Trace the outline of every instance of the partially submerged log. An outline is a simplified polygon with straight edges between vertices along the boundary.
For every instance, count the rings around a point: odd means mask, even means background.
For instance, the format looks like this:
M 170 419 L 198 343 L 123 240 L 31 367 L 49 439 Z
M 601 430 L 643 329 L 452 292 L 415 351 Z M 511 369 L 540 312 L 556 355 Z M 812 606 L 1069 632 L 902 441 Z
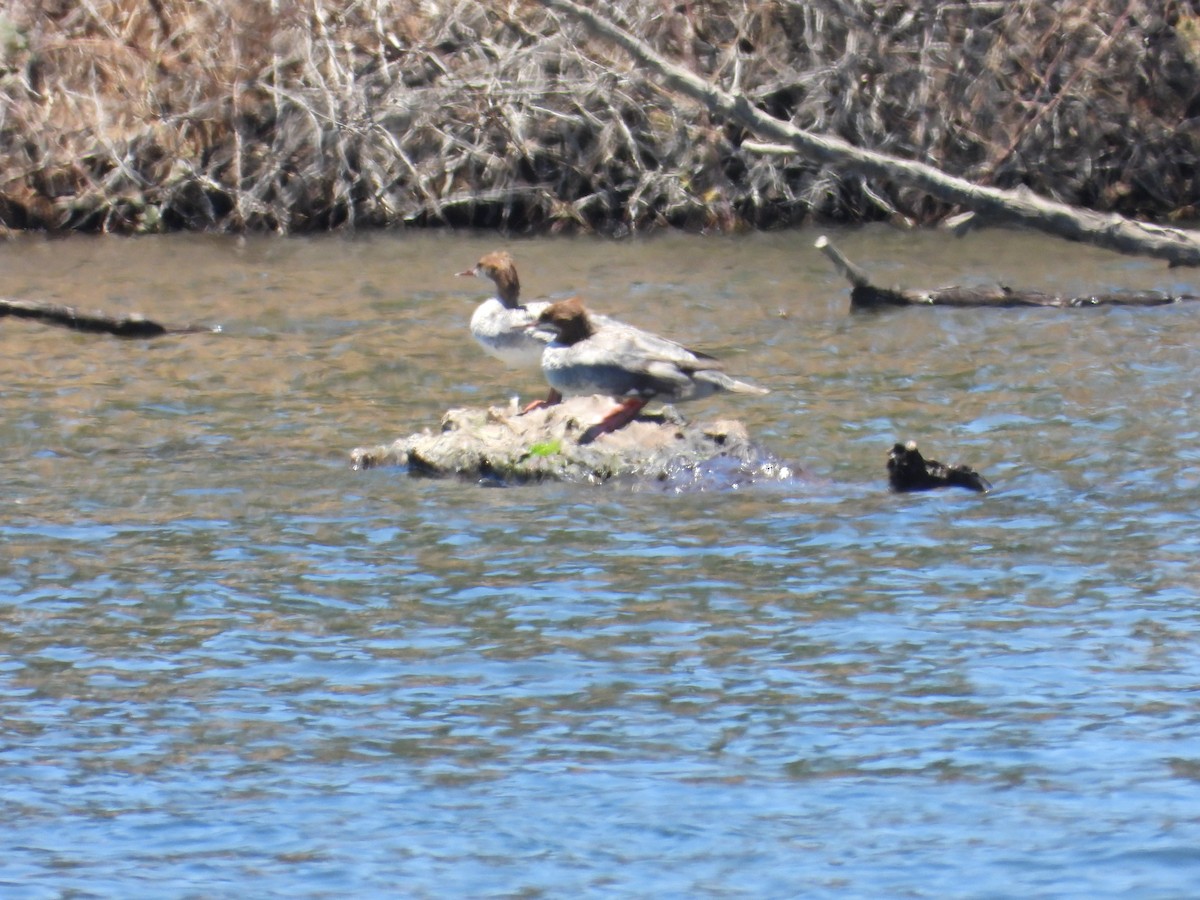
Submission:
M 910 441 L 905 444 L 896 443 L 889 454 L 887 465 L 890 486 L 894 492 L 914 492 L 954 486 L 961 487 L 981 493 L 987 493 L 993 487 L 988 480 L 967 465 L 947 465 L 934 460 L 924 459 L 915 442 Z
M 108 334 L 123 338 L 149 338 L 190 333 L 219 332 L 221 326 L 208 326 L 195 324 L 164 324 L 137 314 L 114 316 L 98 311 L 82 311 L 72 307 L 33 300 L 21 300 L 0 298 L 0 318 L 9 317 L 29 319 L 82 332 Z
M 870 283 L 869 276 L 859 267 L 846 258 L 823 234 L 814 244 L 833 262 L 835 267 L 851 284 L 851 307 L 856 311 L 901 306 L 1001 307 L 1040 307 L 1073 308 L 1107 306 L 1151 307 L 1200 300 L 1200 296 L 1186 294 L 1176 295 L 1158 291 L 1126 291 L 1070 296 L 999 285 L 992 287 L 970 287 L 954 286 L 936 289 L 918 290 L 880 287 Z
M 669 406 L 656 414 L 644 413 L 615 432 L 601 434 L 593 441 L 580 444 L 580 437 L 615 405 L 611 397 L 571 397 L 559 404 L 520 414 L 514 408 L 454 408 L 444 415 L 439 432 L 426 430 L 383 446 L 355 449 L 350 456 L 355 470 L 388 465 L 405 466 L 412 475 L 465 478 L 507 484 L 549 480 L 589 483 L 628 479 L 662 484 L 670 488 L 693 490 L 734 487 L 757 481 L 789 480 L 797 473 L 751 440 L 744 425 L 731 419 L 692 423 L 684 421 Z

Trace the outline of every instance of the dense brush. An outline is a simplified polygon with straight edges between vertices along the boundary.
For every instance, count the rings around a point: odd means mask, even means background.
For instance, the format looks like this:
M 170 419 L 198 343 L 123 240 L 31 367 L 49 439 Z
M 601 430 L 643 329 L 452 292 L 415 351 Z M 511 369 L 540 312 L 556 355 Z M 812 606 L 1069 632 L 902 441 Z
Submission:
M 797 223 L 814 216 L 858 220 L 888 216 L 929 223 L 951 211 L 917 191 L 829 169 L 796 157 L 758 156 L 740 147 L 746 133 L 711 119 L 695 105 L 661 94 L 622 57 L 530 2 L 394 0 L 148 0 L 13 0 L 0 11 L 0 224 L 13 228 L 149 231 L 177 229 L 306 231 L 344 226 L 473 225 L 523 230 L 639 230 L 661 225 L 720 230 Z M 605 5 L 613 17 L 663 52 L 724 87 L 742 91 L 765 110 L 805 127 L 1005 188 L 1021 184 L 1071 203 L 1153 218 L 1195 216 L 1200 199 L 1200 13 L 1195 2 L 1098 0 L 914 3 L 909 0 L 725 0 L 678 4 L 619 1 Z

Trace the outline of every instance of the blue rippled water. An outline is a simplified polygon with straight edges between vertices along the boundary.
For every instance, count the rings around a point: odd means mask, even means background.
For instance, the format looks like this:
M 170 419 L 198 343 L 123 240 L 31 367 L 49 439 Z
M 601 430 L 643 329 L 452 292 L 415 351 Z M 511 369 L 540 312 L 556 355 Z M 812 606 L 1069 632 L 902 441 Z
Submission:
M 1199 455 L 1193 409 L 1200 306 L 1140 311 L 903 311 L 849 317 L 842 285 L 803 250 L 812 234 L 731 240 L 674 237 L 637 244 L 530 242 L 516 247 L 526 285 L 611 298 L 612 312 L 720 351 L 774 393 L 736 412 L 805 477 L 726 493 L 635 492 L 623 486 L 544 485 L 507 489 L 413 479 L 398 470 L 350 471 L 348 450 L 435 424 L 447 406 L 491 401 L 499 375 L 462 338 L 470 290 L 452 277 L 495 241 L 398 237 L 301 241 L 18 242 L 0 249 L 11 292 L 222 322 L 223 335 L 143 346 L 1 322 L 0 458 L 6 477 L 0 524 L 0 895 L 17 898 L 255 896 L 1188 897 L 1200 879 Z M 1062 250 L 1024 234 L 993 234 L 950 245 L 938 235 L 869 232 L 841 237 L 857 262 L 917 287 L 946 283 L 955 267 L 993 261 L 996 279 L 1120 286 L 1146 274 L 1122 261 L 1074 247 L 1074 276 L 1062 272 Z M 970 461 L 997 485 L 993 494 L 889 495 L 882 467 L 892 440 L 910 438 L 938 457 Z M 45 254 L 73 258 L 77 281 L 47 281 Z M 176 275 L 168 285 L 154 279 L 168 259 Z

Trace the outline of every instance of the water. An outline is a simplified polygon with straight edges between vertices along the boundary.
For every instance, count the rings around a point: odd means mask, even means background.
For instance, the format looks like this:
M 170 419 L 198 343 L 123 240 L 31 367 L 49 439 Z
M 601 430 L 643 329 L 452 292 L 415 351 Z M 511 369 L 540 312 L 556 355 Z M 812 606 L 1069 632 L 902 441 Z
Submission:
M 314 896 L 1185 897 L 1200 879 L 1199 453 L 1194 413 L 1200 306 L 1142 310 L 910 310 L 851 317 L 845 288 L 802 232 L 728 239 L 669 236 L 631 244 L 542 240 L 514 244 L 527 295 L 584 293 L 600 308 L 725 356 L 731 370 L 773 388 L 768 398 L 708 400 L 684 412 L 739 414 L 771 449 L 806 471 L 803 481 L 723 494 L 676 495 L 558 484 L 507 490 L 411 479 L 396 470 L 349 471 L 348 450 L 435 425 L 443 409 L 541 392 L 536 379 L 500 371 L 463 337 L 477 282 L 449 277 L 503 240 L 422 235 L 300 240 L 199 238 L 19 240 L 0 247 L 6 294 L 223 324 L 223 334 L 131 343 L 0 320 L 0 464 L 5 472 L 0 538 L 0 893 L 7 897 Z M 878 281 L 917 287 L 992 280 L 1048 289 L 1197 289 L 1187 275 L 1031 235 L 991 232 L 964 239 L 870 229 L 834 237 Z M 893 440 L 912 438 L 934 457 L 973 464 L 997 485 L 994 494 L 889 495 L 883 465 Z

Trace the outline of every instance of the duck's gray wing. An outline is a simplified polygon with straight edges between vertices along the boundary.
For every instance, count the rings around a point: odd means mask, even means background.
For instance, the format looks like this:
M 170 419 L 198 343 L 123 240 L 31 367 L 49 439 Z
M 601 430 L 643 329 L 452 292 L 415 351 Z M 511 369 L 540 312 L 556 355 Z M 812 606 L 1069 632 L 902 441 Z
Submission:
M 628 352 L 675 362 L 682 366 L 695 365 L 706 368 L 716 368 L 720 366 L 715 357 L 705 353 L 693 350 L 675 341 L 606 316 L 593 316 L 593 322 L 599 333 L 603 334 L 612 344 L 618 344 Z

